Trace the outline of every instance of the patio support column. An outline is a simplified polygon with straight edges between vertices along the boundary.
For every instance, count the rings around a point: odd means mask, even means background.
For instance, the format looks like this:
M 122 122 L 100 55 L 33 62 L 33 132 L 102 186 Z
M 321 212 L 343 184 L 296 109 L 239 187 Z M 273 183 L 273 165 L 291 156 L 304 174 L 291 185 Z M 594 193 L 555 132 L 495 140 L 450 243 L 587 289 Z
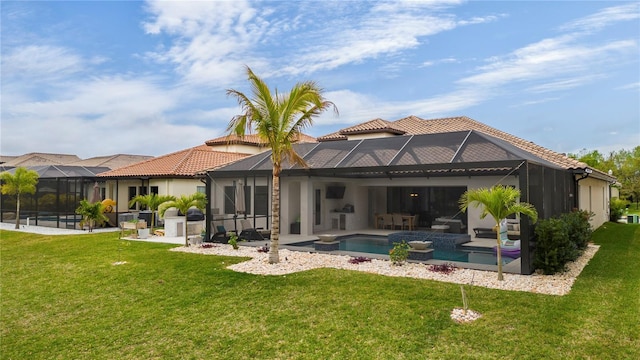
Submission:
M 314 222 L 313 215 L 313 207 L 314 201 L 313 197 L 314 193 L 313 185 L 312 181 L 301 181 L 300 194 L 300 209 L 301 229 L 300 233 L 304 235 L 309 235 L 313 234 L 313 226 Z
M 521 220 L 520 227 L 521 253 L 521 274 L 528 275 L 533 273 L 533 253 L 531 245 L 532 232 L 528 217 L 520 215 Z M 529 163 L 525 162 L 517 171 L 521 196 L 520 201 L 530 203 L 529 184 Z

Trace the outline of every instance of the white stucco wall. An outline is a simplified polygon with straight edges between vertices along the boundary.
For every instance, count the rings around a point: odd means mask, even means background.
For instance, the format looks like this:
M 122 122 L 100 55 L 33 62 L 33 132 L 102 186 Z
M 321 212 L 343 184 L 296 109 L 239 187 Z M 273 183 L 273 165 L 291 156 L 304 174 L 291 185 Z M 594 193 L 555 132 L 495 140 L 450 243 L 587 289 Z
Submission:
M 149 186 L 158 186 L 158 195 L 172 195 L 178 197 L 182 195 L 189 195 L 195 193 L 199 186 L 205 186 L 205 184 L 196 179 L 149 179 Z M 111 198 L 117 202 L 117 210 L 120 212 L 128 212 L 129 190 L 130 186 L 136 187 L 137 195 L 141 186 L 147 187 L 147 181 L 143 182 L 138 179 L 135 180 L 118 180 L 120 181 L 110 180 L 106 181 L 106 198 Z
M 609 220 L 609 207 L 610 201 L 609 186 L 608 182 L 589 177 L 579 181 L 579 188 L 578 192 L 579 196 L 578 201 L 579 209 L 582 210 L 594 213 L 594 215 L 590 221 L 591 224 L 594 229 L 600 226 Z

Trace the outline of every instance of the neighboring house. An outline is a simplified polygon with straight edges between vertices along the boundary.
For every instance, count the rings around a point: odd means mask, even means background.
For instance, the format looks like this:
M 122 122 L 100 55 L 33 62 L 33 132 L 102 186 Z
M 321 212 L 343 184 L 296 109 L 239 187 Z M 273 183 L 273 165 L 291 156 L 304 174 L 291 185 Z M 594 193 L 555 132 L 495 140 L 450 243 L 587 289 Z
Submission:
M 479 220 L 480 209 L 470 208 L 467 214 L 458 210 L 458 201 L 463 191 L 500 184 L 514 186 L 522 191 L 522 200 L 534 204 L 541 218 L 547 218 L 578 208 L 593 212 L 592 224 L 595 228 L 608 220 L 609 186 L 616 179 L 582 163 L 466 117 L 425 120 L 412 116 L 392 122 L 377 119 L 318 138 L 319 144 L 296 144 L 296 150 L 308 164 L 308 168 L 284 165 L 281 176 L 280 230 L 282 234 L 298 233 L 304 235 L 320 234 L 336 230 L 354 231 L 375 228 L 380 214 L 391 213 L 412 214 L 418 228 L 429 228 L 440 217 L 456 217 L 463 225 L 463 231 L 473 236 L 473 228 L 493 227 L 492 219 Z M 257 227 L 268 228 L 270 224 L 271 163 L 269 152 L 249 157 L 209 172 L 211 208 L 222 209 L 224 214 L 238 213 L 237 208 Z M 521 273 L 532 273 L 533 252 L 530 243 L 534 232 L 527 221 L 521 221 L 520 228 L 522 244 Z M 232 191 L 238 183 L 243 183 L 244 191 Z M 244 200 L 234 201 L 242 196 Z
M 255 135 L 245 135 L 244 137 L 230 136 L 224 136 L 209 140 L 202 145 L 168 154 L 103 173 L 98 175 L 106 184 L 106 196 L 116 201 L 116 213 L 141 210 L 137 205 L 129 207 L 128 202 L 136 196 L 153 193 L 161 195 L 172 195 L 178 197 L 182 195 L 188 195 L 198 192 L 206 193 L 206 182 L 204 178 L 207 170 L 213 169 L 266 150 L 264 146 Z M 316 140 L 308 135 L 303 135 L 300 140 L 306 142 Z
M 97 174 L 120 166 L 150 158 L 150 156 L 129 155 L 121 154 L 91 158 L 83 160 L 74 155 L 58 154 L 31 153 L 25 155 L 10 157 L 3 156 L 4 163 L 0 167 L 0 171 L 15 171 L 15 167 L 23 167 L 35 171 L 40 175 L 35 195 L 26 195 L 21 198 L 21 213 L 22 223 L 26 223 L 28 218 L 31 225 L 35 225 L 55 227 L 75 227 L 80 217 L 74 213 L 82 199 L 91 199 L 96 191 L 104 198 L 105 189 L 98 182 Z M 0 196 L 0 221 L 13 221 L 15 217 L 15 197 Z

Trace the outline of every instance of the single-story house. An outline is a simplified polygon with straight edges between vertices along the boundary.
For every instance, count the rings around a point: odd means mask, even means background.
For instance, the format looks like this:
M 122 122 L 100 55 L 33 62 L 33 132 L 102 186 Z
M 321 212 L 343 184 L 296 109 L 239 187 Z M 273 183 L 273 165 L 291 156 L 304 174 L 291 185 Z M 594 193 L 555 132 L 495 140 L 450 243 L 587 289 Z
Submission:
M 129 201 L 138 195 L 154 194 L 179 196 L 192 194 L 196 192 L 206 193 L 206 182 L 203 177 L 207 170 L 212 169 L 267 150 L 255 135 L 248 134 L 243 137 L 231 136 L 223 136 L 209 140 L 201 145 L 164 155 L 98 174 L 98 178 L 105 183 L 105 196 L 116 201 L 115 212 L 119 213 L 136 212 L 140 210 L 139 205 L 129 206 Z M 300 142 L 316 142 L 315 138 L 302 134 Z
M 120 154 L 82 159 L 75 155 L 40 153 L 31 153 L 12 157 L 3 156 L 3 163 L 0 167 L 0 171 L 14 172 L 17 167 L 23 167 L 37 172 L 39 176 L 35 194 L 21 196 L 21 222 L 26 223 L 28 218 L 31 225 L 74 228 L 80 219 L 74 212 L 82 199 L 91 199 L 96 190 L 103 196 L 105 190 L 98 182 L 97 174 L 120 166 L 150 158 L 150 156 Z M 0 221 L 14 221 L 16 208 L 15 197 L 0 195 Z
M 458 201 L 463 191 L 500 184 L 521 189 L 521 201 L 534 204 L 542 220 L 577 208 L 593 212 L 592 225 L 596 228 L 608 220 L 610 192 L 609 187 L 615 178 L 568 157 L 476 121 L 467 117 L 457 117 L 427 120 L 411 116 L 393 122 L 377 119 L 350 127 L 318 138 L 318 143 L 296 144 L 295 149 L 309 167 L 285 164 L 281 174 L 280 234 L 318 235 L 335 230 L 354 231 L 377 228 L 381 214 L 397 213 L 410 214 L 416 228 L 430 228 L 441 218 L 454 218 L 459 220 L 461 231 L 473 236 L 473 229 L 493 227 L 492 219 L 479 219 L 480 209 L 470 208 L 467 214 L 459 212 Z M 242 215 L 250 220 L 255 228 L 269 228 L 271 216 L 271 168 L 270 152 L 264 152 L 209 171 L 207 178 L 207 191 L 210 201 L 211 214 Z M 521 274 L 533 273 L 532 228 L 526 216 L 520 218 L 521 260 Z M 207 227 L 212 218 L 207 213 Z

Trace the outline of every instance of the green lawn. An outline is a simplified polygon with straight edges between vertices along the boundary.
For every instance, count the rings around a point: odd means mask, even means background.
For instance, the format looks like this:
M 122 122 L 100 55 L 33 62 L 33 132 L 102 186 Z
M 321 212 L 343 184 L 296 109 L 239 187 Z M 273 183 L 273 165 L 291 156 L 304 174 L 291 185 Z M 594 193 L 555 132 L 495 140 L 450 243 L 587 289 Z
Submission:
M 448 318 L 452 308 L 462 306 L 459 285 L 424 280 L 396 278 L 343 270 L 323 269 L 283 276 L 259 276 L 232 272 L 224 267 L 243 259 L 167 251 L 172 246 L 138 242 L 123 244 L 114 233 L 67 236 L 46 236 L 5 231 L 0 232 L 1 280 L 0 359 L 427 359 L 640 359 L 640 225 L 608 223 L 594 234 L 594 241 L 603 246 L 577 280 L 571 293 L 564 297 L 467 287 L 470 308 L 483 313 L 481 320 L 468 324 L 456 324 Z M 123 265 L 111 265 L 120 260 L 128 261 Z

